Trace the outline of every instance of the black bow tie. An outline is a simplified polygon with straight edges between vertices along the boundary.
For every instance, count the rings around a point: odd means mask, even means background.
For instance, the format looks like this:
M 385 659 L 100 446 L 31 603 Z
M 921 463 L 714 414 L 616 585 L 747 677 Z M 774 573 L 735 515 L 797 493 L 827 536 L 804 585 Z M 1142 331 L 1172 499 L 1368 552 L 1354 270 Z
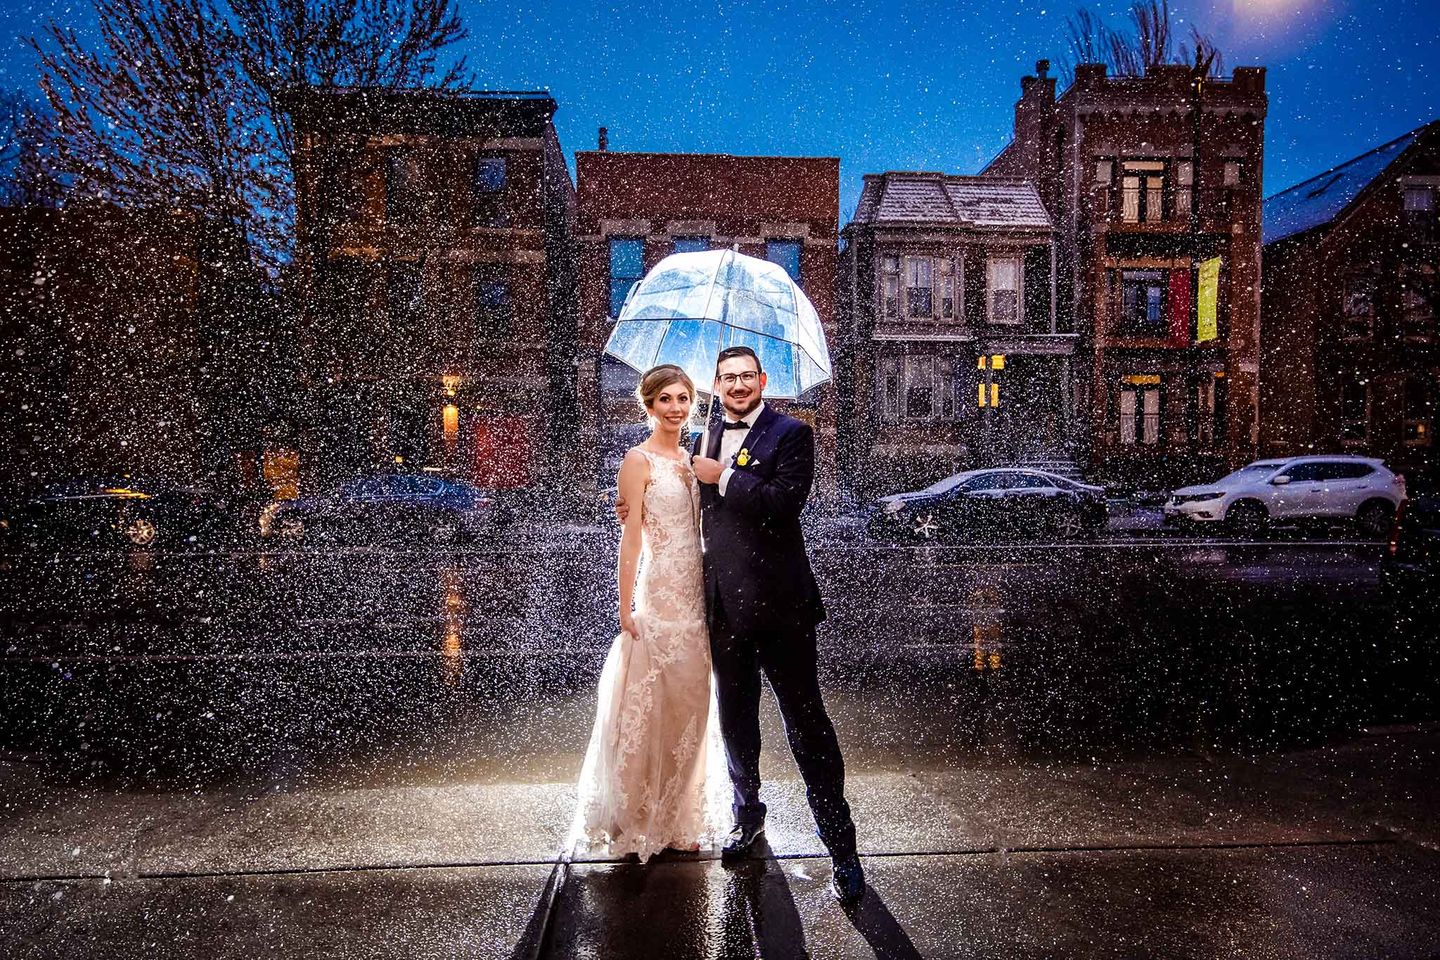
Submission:
M 749 429 L 750 425 L 743 420 L 733 422 L 727 421 L 723 423 L 723 429 L 728 430 L 745 429 Z

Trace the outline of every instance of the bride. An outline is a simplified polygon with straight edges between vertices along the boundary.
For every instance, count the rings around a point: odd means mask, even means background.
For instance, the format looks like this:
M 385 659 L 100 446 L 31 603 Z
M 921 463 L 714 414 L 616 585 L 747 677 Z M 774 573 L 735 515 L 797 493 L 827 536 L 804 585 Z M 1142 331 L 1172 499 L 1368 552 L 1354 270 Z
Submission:
M 619 473 L 619 494 L 626 502 L 642 504 L 625 519 L 618 564 L 620 632 L 610 648 L 599 682 L 596 717 L 579 781 L 577 816 L 580 838 L 618 857 L 634 855 L 644 860 L 665 849 L 696 851 L 709 835 L 705 799 L 707 727 L 711 702 L 709 638 L 705 619 L 703 566 L 699 532 L 699 489 L 681 440 L 694 398 L 694 384 L 680 367 L 662 364 L 645 372 L 637 392 L 653 427 L 648 439 L 627 451 Z

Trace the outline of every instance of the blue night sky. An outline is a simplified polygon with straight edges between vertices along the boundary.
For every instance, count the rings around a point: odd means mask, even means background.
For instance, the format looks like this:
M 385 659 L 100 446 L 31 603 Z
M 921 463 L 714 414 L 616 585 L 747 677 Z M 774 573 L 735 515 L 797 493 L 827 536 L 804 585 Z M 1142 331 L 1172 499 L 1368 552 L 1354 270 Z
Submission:
M 863 173 L 905 168 L 973 174 L 1008 141 L 1020 76 L 1048 57 L 1057 73 L 1067 54 L 1065 19 L 1076 6 L 1063 0 L 957 1 L 853 0 L 811 4 L 782 0 L 691 0 L 685 3 L 507 2 L 460 0 L 472 36 L 465 50 L 482 86 L 493 89 L 549 89 L 561 105 L 555 121 L 566 150 L 594 149 L 598 125 L 609 126 L 611 149 L 839 156 L 842 163 L 841 222 L 853 212 Z M 1431 73 L 1440 61 L 1440 3 L 1430 0 L 1175 0 L 1171 4 L 1185 34 L 1192 22 L 1215 37 L 1230 66 L 1266 65 L 1270 100 L 1265 181 L 1267 195 L 1439 116 L 1440 93 Z M 3 0 L 0 32 L 9 42 L 0 55 L 0 86 L 27 88 L 33 85 L 32 58 L 19 39 L 46 16 L 83 29 L 91 20 L 88 0 Z M 1118 26 L 1128 3 L 1105 2 L 1089 5 Z

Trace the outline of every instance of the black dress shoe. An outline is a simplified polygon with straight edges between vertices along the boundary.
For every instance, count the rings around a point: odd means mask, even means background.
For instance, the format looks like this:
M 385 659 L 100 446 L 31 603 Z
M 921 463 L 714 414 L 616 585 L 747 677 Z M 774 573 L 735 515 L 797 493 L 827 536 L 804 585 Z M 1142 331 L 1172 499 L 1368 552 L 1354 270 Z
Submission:
M 862 898 L 866 889 L 863 869 L 858 856 L 852 855 L 848 857 L 834 859 L 833 864 L 831 886 L 834 897 L 844 907 L 854 907 Z
M 756 842 L 764 834 L 764 823 L 755 824 L 736 824 L 732 829 L 722 849 L 722 860 L 731 860 L 743 857 L 749 853 Z

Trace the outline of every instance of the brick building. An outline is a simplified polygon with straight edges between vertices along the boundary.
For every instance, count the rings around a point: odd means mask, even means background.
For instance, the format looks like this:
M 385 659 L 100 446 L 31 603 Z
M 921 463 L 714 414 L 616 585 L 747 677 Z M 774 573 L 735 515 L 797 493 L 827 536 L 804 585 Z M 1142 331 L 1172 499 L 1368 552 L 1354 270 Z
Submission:
M 488 486 L 520 486 L 562 479 L 574 457 L 576 335 L 572 235 L 574 191 L 552 120 L 557 104 L 547 93 L 312 90 L 296 96 L 289 105 L 295 122 L 299 274 L 307 294 L 302 333 L 309 399 L 301 451 L 305 476 L 327 478 L 382 468 L 437 470 Z
M 29 489 L 81 475 L 113 478 L 128 474 L 151 480 L 190 484 L 211 480 L 220 464 L 213 445 L 212 404 L 199 373 L 205 357 L 198 312 L 200 273 L 197 237 L 192 218 L 168 213 L 142 214 L 111 207 L 74 204 L 61 211 L 31 207 L 0 209 L 0 334 L 0 448 L 0 488 Z
M 676 252 L 737 247 L 740 253 L 780 263 L 804 290 L 819 315 L 833 349 L 835 329 L 834 292 L 838 220 L 839 160 L 834 158 L 753 157 L 712 154 L 629 153 L 605 150 L 603 130 L 599 150 L 576 153 L 578 201 L 579 299 L 583 346 L 579 368 L 582 447 L 595 453 L 587 474 L 601 487 L 612 484 L 625 449 L 645 436 L 644 414 L 632 395 L 639 375 L 601 353 L 611 326 L 631 286 L 664 257 Z M 817 488 L 823 491 L 834 485 L 834 387 L 826 384 L 797 401 L 774 401 L 777 408 L 811 422 L 817 434 Z
M 1013 141 L 986 167 L 985 175 L 1032 179 L 1056 228 L 1059 331 L 1079 334 L 1077 353 L 1087 368 L 1077 380 L 1077 407 L 1086 410 L 1083 458 L 1097 475 L 1143 484 L 1171 483 L 1248 459 L 1258 446 L 1261 182 L 1266 104 L 1263 67 L 1238 67 L 1231 78 L 1195 81 L 1188 66 L 1153 66 L 1143 77 L 1107 76 L 1104 65 L 1081 64 L 1070 87 L 1059 96 L 1042 60 L 1035 76 L 1024 77 L 1016 109 Z
M 920 173 L 891 172 L 866 176 L 854 219 L 845 227 L 839 291 L 843 371 L 843 460 L 851 487 L 863 494 L 913 487 L 970 467 L 1024 459 L 1052 458 L 1067 449 L 1071 430 L 1071 365 L 1075 336 L 1056 329 L 1055 251 L 1051 222 L 1030 181 Z
M 1435 408 L 1440 396 L 1440 342 L 1436 314 L 1440 299 L 1440 223 L 1436 223 L 1440 188 L 1440 121 L 1435 121 L 1270 197 L 1265 202 L 1265 283 L 1263 299 L 1262 438 L 1267 455 L 1346 451 L 1384 457 L 1391 466 L 1401 470 L 1434 469 Z

